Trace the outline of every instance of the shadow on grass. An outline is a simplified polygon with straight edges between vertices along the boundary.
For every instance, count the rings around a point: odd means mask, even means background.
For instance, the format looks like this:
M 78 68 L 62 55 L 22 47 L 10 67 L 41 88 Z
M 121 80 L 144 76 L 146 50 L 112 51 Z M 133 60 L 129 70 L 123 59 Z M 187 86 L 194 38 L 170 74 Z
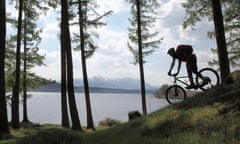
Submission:
M 42 130 L 34 134 L 26 136 L 26 137 L 17 141 L 17 144 L 48 144 L 46 143 L 53 144 L 77 144 L 81 143 L 82 139 L 81 135 L 75 131 L 66 130 L 62 129 L 49 129 L 47 130 Z

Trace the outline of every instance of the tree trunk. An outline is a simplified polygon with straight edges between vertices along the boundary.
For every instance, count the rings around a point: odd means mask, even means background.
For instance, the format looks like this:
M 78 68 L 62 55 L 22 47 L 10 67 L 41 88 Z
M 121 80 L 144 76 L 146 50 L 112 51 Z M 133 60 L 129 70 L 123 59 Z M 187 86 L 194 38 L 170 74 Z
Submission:
M 216 39 L 218 50 L 217 48 L 218 54 L 219 63 L 220 67 L 220 71 L 222 82 L 224 81 L 229 74 L 230 72 L 229 62 L 227 48 L 225 36 L 223 20 L 222 12 L 221 8 L 221 4 L 220 0 L 211 0 L 212 2 L 212 6 L 214 22 L 215 27 Z
M 12 126 L 14 129 L 18 129 L 20 128 L 19 115 L 19 94 L 20 76 L 20 68 L 21 62 L 20 58 L 21 48 L 21 40 L 22 22 L 22 17 L 23 5 L 23 1 L 21 0 L 19 0 L 19 11 L 18 22 L 17 39 L 17 43 L 16 60 L 16 66 L 15 77 L 15 81 L 13 89 L 12 104 Z
M 26 33 L 27 29 L 26 18 L 25 16 L 24 23 L 24 57 L 23 55 L 24 59 L 24 64 L 23 79 L 23 122 L 29 122 L 27 112 L 27 76 L 26 78 L 27 74 L 27 57 L 26 59 L 27 55 L 27 38 Z
M 0 92 L 0 140 L 1 138 L 1 134 L 4 133 L 9 133 L 8 121 L 7 112 L 6 102 L 5 91 L 5 76 L 4 67 L 5 51 L 6 45 L 5 47 L 6 39 L 6 9 L 5 0 L 1 0 L 0 3 L 0 30 L 1 28 L 0 35 L 0 85 L 1 83 Z
M 68 93 L 69 101 L 70 113 L 72 121 L 72 129 L 77 130 L 81 130 L 81 126 L 78 114 L 75 98 L 74 92 L 73 79 L 73 65 L 72 60 L 71 45 L 69 28 L 68 17 L 68 4 L 67 0 L 61 0 L 62 11 L 62 15 L 61 34 L 61 40 L 63 44 L 62 47 L 66 50 L 67 64 L 67 81 Z
M 75 130 L 81 130 L 81 127 L 78 113 L 75 97 L 74 93 L 73 78 L 73 67 L 72 60 L 71 47 L 69 42 L 69 47 L 68 45 L 66 52 L 67 50 L 67 78 L 68 94 L 69 99 L 70 113 L 72 121 L 72 129 Z M 69 39 L 70 41 L 69 32 L 67 38 L 70 43 Z
M 62 115 L 62 127 L 69 128 L 70 124 L 69 125 L 68 109 L 67 105 L 67 101 L 66 86 L 67 88 L 66 81 L 66 53 L 62 43 L 62 40 L 61 42 L 61 101 L 62 107 L 61 105 L 62 111 L 61 109 Z
M 91 102 L 90 100 L 88 79 L 86 63 L 85 50 L 85 45 L 84 38 L 85 40 L 84 31 L 84 22 L 82 8 L 82 4 L 83 3 L 79 2 L 79 12 L 80 32 L 80 38 L 81 52 L 82 68 L 83 75 L 84 89 L 86 102 L 87 118 L 87 128 L 90 129 L 90 128 L 94 130 L 95 130 L 93 120 L 91 106 Z
M 144 115 L 147 114 L 146 101 L 145 83 L 144 74 L 143 59 L 142 46 L 142 42 L 141 25 L 141 15 L 140 0 L 138 0 L 136 1 L 137 9 L 137 25 L 138 45 L 139 57 L 139 61 L 140 77 L 141 86 L 142 102 L 142 110 Z
M 62 115 L 62 127 L 68 128 L 70 127 L 69 120 L 68 112 L 67 97 L 67 89 L 66 91 L 67 86 L 66 81 L 67 81 L 66 76 L 67 72 L 66 71 L 66 45 L 62 34 L 61 36 L 61 102 L 62 106 L 61 107 L 62 111 L 61 109 Z

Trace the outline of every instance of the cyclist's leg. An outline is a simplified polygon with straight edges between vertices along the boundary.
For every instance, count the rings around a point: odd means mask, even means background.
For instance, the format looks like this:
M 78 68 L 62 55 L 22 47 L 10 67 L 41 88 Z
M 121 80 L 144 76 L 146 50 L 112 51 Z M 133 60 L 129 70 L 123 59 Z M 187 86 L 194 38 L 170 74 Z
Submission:
M 195 87 L 195 85 L 193 79 L 192 73 L 193 71 L 191 62 L 191 58 L 190 56 L 186 62 L 186 66 L 189 80 L 190 84 L 190 86 L 186 87 L 186 88 L 190 89 Z
M 191 65 L 193 73 L 194 73 L 200 78 L 203 80 L 203 85 L 207 84 L 209 82 L 209 78 L 208 77 L 204 77 L 201 73 L 198 72 L 197 62 L 197 58 L 195 54 L 192 54 L 191 63 Z
M 193 72 L 193 73 L 197 75 L 198 73 L 197 60 L 197 58 L 195 54 L 192 54 L 190 61 L 191 61 L 191 68 Z
M 196 76 L 201 77 L 199 78 L 203 79 L 203 75 L 202 77 L 201 73 L 198 72 L 197 59 L 197 58 L 195 54 L 192 54 L 191 64 L 192 68 L 194 74 L 196 74 Z

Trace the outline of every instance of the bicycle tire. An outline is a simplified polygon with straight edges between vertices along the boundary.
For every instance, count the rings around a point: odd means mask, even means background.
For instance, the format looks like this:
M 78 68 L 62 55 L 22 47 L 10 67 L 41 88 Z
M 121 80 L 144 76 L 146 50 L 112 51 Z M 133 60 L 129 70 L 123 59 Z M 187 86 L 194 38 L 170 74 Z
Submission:
M 180 102 L 185 100 L 186 98 L 186 92 L 181 86 L 177 85 L 173 85 L 169 87 L 168 88 L 165 94 L 167 102 L 170 104 L 172 104 Z
M 219 84 L 220 83 L 220 79 L 218 74 L 217 71 L 213 70 L 215 69 L 209 68 L 205 68 L 201 69 L 198 73 L 198 74 L 196 78 L 196 82 L 199 88 L 204 91 L 209 89 Z M 208 82 L 204 82 L 203 78 L 208 80 L 206 81 Z M 201 76 L 204 78 L 199 77 Z

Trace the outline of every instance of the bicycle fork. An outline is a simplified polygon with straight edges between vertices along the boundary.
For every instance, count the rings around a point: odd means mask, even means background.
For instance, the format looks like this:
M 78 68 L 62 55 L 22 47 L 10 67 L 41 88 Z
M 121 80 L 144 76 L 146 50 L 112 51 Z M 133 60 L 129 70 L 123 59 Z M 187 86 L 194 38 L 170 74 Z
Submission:
M 177 97 L 178 95 L 178 87 L 174 87 L 174 96 Z M 177 80 L 175 76 L 174 81 L 174 85 L 177 85 Z
M 174 91 L 175 97 L 179 96 L 178 95 L 178 88 L 176 87 L 175 86 Z

